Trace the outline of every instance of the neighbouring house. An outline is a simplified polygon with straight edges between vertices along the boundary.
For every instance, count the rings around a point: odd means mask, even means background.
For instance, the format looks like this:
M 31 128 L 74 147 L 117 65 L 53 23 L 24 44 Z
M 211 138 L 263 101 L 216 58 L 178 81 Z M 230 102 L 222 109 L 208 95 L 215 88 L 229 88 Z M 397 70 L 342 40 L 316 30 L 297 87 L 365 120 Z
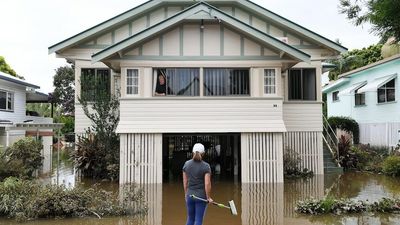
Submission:
M 354 118 L 358 123 L 360 128 L 360 143 L 384 146 L 396 146 L 400 141 L 400 103 L 398 103 L 400 96 L 399 88 L 400 86 L 398 74 L 400 73 L 400 54 L 399 54 L 346 73 L 339 76 L 339 79 L 324 87 L 323 92 L 327 94 L 327 98 L 328 116 L 342 116 Z
M 120 120 L 117 131 L 120 135 L 120 182 L 159 183 L 181 176 L 182 163 L 191 156 L 191 148 L 195 142 L 202 142 L 207 148 L 207 160 L 211 165 L 214 177 L 227 178 L 238 178 L 244 183 L 271 182 L 283 182 L 283 151 L 289 147 L 298 152 L 301 158 L 301 166 L 319 174 L 323 173 L 322 113 L 321 74 L 323 69 L 322 61 L 335 58 L 347 49 L 330 40 L 266 9 L 250 1 L 234 0 L 189 1 L 151 0 L 50 47 L 48 52 L 75 64 L 76 91 L 75 132 L 80 134 L 91 125 L 78 100 L 79 96 L 93 101 L 100 91 L 120 95 Z
M 52 118 L 43 117 L 34 112 L 27 112 L 26 107 L 26 103 L 48 103 L 48 95 L 38 92 L 39 86 L 29 83 L 24 80 L 17 78 L 5 73 L 0 72 L 0 147 L 6 148 L 15 142 L 27 136 L 31 136 L 40 139 L 43 144 L 43 150 L 42 154 L 44 158 L 43 171 L 45 173 L 50 172 L 51 168 L 51 157 L 53 130 L 61 127 L 61 124 L 54 124 Z

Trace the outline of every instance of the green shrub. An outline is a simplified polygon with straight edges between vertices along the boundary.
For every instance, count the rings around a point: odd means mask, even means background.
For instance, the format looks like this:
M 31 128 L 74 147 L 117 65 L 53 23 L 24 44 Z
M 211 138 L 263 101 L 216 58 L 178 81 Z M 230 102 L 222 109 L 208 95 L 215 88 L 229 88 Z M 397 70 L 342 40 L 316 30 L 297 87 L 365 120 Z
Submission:
M 400 176 L 400 156 L 388 156 L 383 163 L 383 172 L 388 175 L 393 176 Z
M 141 191 L 136 188 L 130 188 L 129 193 L 125 194 L 124 198 L 120 201 L 117 195 L 97 188 L 97 187 L 86 189 L 80 188 L 66 189 L 62 186 L 50 185 L 42 185 L 34 181 L 22 180 L 14 178 L 7 178 L 4 182 L 0 183 L 0 211 L 0 216 L 22 220 L 43 218 L 74 217 L 95 217 L 129 215 L 134 215 L 138 213 L 143 213 L 145 209 L 143 202 L 143 196 Z M 134 210 L 128 206 L 133 203 L 137 203 L 141 207 Z
M 300 166 L 301 159 L 298 153 L 295 151 L 289 148 L 285 148 L 283 159 L 284 174 L 286 178 L 293 177 L 297 178 L 300 177 L 309 177 L 313 176 L 313 172 L 305 168 L 301 171 Z
M 0 170 L 0 176 L 11 176 L 26 177 L 31 178 L 34 174 L 34 172 L 42 166 L 42 162 L 43 158 L 41 154 L 43 147 L 41 143 L 30 137 L 27 137 L 16 142 L 11 146 L 1 153 L 0 160 L 3 166 Z M 3 172 L 1 175 L 1 171 Z
M 353 140 L 355 144 L 358 144 L 359 142 L 359 126 L 357 122 L 353 119 L 348 117 L 329 117 L 328 120 L 329 125 L 330 125 L 335 132 L 336 129 L 340 129 L 350 133 L 353 135 Z
M 400 199 L 392 199 L 384 198 L 376 202 L 370 203 L 367 201 L 362 201 L 360 200 L 356 201 L 349 199 L 333 199 L 328 197 L 320 200 L 317 200 L 312 198 L 297 202 L 295 210 L 300 213 L 307 214 L 325 214 L 330 213 L 339 215 L 342 214 L 354 213 L 369 212 L 375 212 L 388 213 L 399 212 Z

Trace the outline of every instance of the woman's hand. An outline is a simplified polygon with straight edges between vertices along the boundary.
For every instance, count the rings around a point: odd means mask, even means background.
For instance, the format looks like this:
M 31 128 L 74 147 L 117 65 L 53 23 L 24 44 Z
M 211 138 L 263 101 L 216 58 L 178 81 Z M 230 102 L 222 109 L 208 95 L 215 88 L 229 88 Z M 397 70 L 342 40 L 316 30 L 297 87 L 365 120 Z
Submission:
M 208 203 L 210 204 L 214 202 L 212 198 L 208 197 L 210 198 L 207 198 Z

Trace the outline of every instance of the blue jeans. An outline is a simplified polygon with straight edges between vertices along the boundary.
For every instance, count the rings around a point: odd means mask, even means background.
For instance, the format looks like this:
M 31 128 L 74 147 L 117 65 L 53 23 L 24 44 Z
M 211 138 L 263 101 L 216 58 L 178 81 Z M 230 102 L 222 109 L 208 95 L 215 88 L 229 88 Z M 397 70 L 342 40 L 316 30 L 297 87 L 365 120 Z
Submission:
M 190 198 L 192 197 L 187 196 L 186 198 L 186 202 L 187 210 L 188 217 L 186 225 L 202 225 L 203 221 L 203 220 L 207 206 L 207 203 L 196 199 Z

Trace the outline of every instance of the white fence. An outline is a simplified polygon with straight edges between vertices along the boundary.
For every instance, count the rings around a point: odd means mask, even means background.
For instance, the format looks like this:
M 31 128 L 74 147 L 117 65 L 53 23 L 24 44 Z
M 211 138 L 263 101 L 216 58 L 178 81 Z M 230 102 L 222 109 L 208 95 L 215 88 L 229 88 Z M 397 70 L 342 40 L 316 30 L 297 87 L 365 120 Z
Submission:
M 360 135 L 360 143 L 367 144 L 383 146 L 395 146 L 399 143 L 400 139 L 400 122 L 393 122 L 389 123 L 359 123 Z

